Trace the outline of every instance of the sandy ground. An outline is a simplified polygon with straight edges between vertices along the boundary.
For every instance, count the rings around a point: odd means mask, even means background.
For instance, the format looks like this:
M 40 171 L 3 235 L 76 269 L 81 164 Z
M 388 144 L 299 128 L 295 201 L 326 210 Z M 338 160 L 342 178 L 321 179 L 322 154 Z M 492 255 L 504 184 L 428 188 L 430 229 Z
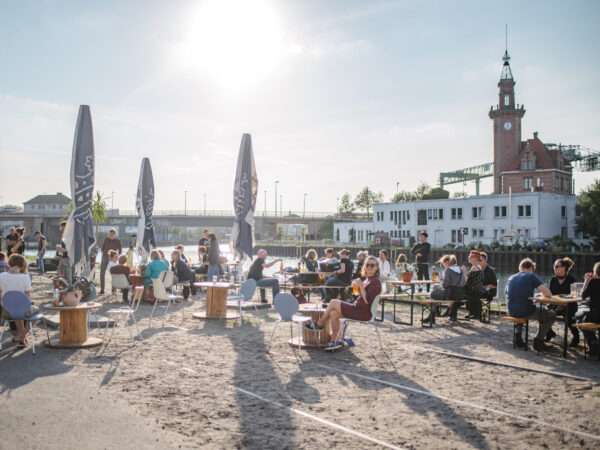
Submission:
M 111 416 L 112 411 L 124 429 L 113 429 L 134 441 L 142 434 L 145 448 L 274 448 L 428 448 L 599 448 L 600 440 L 600 361 L 584 361 L 580 351 L 563 360 L 557 350 L 547 355 L 513 350 L 511 343 L 512 328 L 496 319 L 489 325 L 469 321 L 450 328 L 442 318 L 435 329 L 394 325 L 387 321 L 379 327 L 384 346 L 380 350 L 373 326 L 350 325 L 355 347 L 332 354 L 317 350 L 295 351 L 286 344 L 290 331 L 286 323 L 278 328 L 270 354 L 265 351 L 276 320 L 275 311 L 247 312 L 243 324 L 193 320 L 191 313 L 204 307 L 200 296 L 194 301 L 179 304 L 167 317 L 163 328 L 159 319 L 148 329 L 149 305 L 143 305 L 138 314 L 143 338 L 132 342 L 127 331 L 120 326 L 108 348 L 75 351 L 40 349 L 37 356 L 8 349 L 0 353 L 0 401 L 5 411 L 23 407 L 33 397 L 33 404 L 11 419 L 19 433 L 28 433 L 32 416 L 37 424 L 36 430 L 69 433 L 73 427 L 68 420 L 91 431 L 79 435 L 90 448 L 128 448 L 102 444 L 91 430 L 99 425 L 92 417 Z M 589 378 L 595 381 L 581 381 L 436 355 L 432 350 L 445 350 L 501 362 Z M 43 420 L 43 412 L 70 417 L 67 421 Z M 54 392 L 71 400 L 66 402 L 39 393 Z M 46 286 L 37 282 L 38 296 L 42 300 Z M 66 411 L 75 408 L 91 412 L 77 415 Z M 92 335 L 102 336 L 104 330 L 94 330 Z M 558 323 L 554 330 L 563 332 Z

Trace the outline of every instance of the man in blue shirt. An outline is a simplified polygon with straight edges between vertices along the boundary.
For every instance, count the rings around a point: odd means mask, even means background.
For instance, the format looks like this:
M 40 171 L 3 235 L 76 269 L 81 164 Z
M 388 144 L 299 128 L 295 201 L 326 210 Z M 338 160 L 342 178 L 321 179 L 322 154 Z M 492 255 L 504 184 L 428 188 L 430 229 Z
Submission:
M 536 289 L 545 297 L 551 297 L 551 293 L 549 289 L 544 286 L 542 281 L 534 272 L 535 268 L 535 264 L 530 258 L 524 258 L 519 265 L 519 273 L 512 275 L 507 282 L 506 290 L 506 294 L 508 301 L 508 311 L 511 316 L 521 318 L 526 318 L 530 320 L 539 320 L 539 325 L 538 332 L 534 340 L 534 349 L 538 351 L 544 351 L 549 349 L 544 342 L 544 338 L 551 329 L 556 317 L 555 312 L 542 307 L 536 306 L 533 301 L 533 297 Z M 517 336 L 517 347 L 525 347 L 521 333 L 521 328 Z

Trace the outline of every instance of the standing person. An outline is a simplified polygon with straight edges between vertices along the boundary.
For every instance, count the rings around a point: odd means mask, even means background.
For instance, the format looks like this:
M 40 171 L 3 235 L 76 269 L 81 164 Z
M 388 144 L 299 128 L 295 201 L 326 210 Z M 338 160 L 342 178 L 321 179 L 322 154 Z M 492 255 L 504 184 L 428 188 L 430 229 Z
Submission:
M 204 228 L 202 237 L 199 240 L 198 244 L 199 248 L 201 246 L 208 248 L 210 243 L 209 235 L 209 231 L 206 229 L 205 230 Z
M 66 221 L 62 221 L 59 226 L 59 243 L 56 247 L 56 255 L 58 259 L 57 275 L 67 281 L 68 285 L 72 285 L 73 273 L 70 258 L 68 254 L 64 240 L 64 234 L 67 223 Z
M 429 280 L 429 267 L 431 246 L 429 242 L 427 242 L 428 238 L 427 232 L 423 231 L 418 235 L 419 242 L 412 247 L 411 252 L 412 256 L 415 258 L 415 262 L 417 275 L 417 280 Z M 427 285 L 427 290 L 429 293 L 429 285 Z M 416 255 L 420 255 L 419 259 Z
M 353 268 L 353 264 L 349 257 L 350 253 L 348 250 L 344 249 L 339 252 L 340 260 L 340 268 L 332 275 L 328 277 L 325 283 L 326 286 L 338 286 L 343 287 L 350 286 L 352 280 Z M 324 288 L 326 302 L 329 302 L 333 298 L 339 296 L 340 290 L 336 289 Z
M 589 310 L 578 315 L 579 322 L 587 322 L 600 323 L 600 262 L 594 265 L 592 273 L 586 273 L 582 296 L 583 299 L 589 299 Z M 593 331 L 583 331 L 590 348 L 590 356 L 597 356 L 600 351 L 600 344 L 597 336 L 597 332 Z
M 381 250 L 379 253 L 379 271 L 381 280 L 383 281 L 387 280 L 390 276 L 392 271 L 391 266 L 389 259 L 389 255 L 387 250 Z
M 171 255 L 171 268 L 175 275 L 178 283 L 183 284 L 183 296 L 184 300 L 188 299 L 190 295 L 190 291 L 193 286 L 196 277 L 188 265 L 183 259 L 181 254 L 179 250 L 174 250 Z
M 506 288 L 506 293 L 508 301 L 508 312 L 511 316 L 519 318 L 526 318 L 530 320 L 539 320 L 538 334 L 534 339 L 534 349 L 537 351 L 545 351 L 549 349 L 544 342 L 544 338 L 551 329 L 556 317 L 555 312 L 543 307 L 537 307 L 532 300 L 536 288 L 545 297 L 551 297 L 551 293 L 549 289 L 544 286 L 542 280 L 534 273 L 535 269 L 535 264 L 530 258 L 524 258 L 519 265 L 519 272 L 511 276 L 508 280 Z M 516 339 L 516 343 L 517 347 L 524 348 L 525 344 L 522 337 L 522 326 L 518 326 L 518 333 Z
M 22 255 L 16 254 L 12 254 L 8 261 L 9 270 L 0 274 L 0 300 L 6 292 L 15 291 L 23 292 L 30 299 L 32 288 L 31 279 L 27 271 L 27 261 Z M 18 347 L 23 348 L 26 346 L 27 332 L 24 321 L 18 319 L 15 323 L 17 333 Z M 0 308 L 0 318 L 11 320 L 10 316 Z
M 553 267 L 554 275 L 551 279 L 549 285 L 549 289 L 553 295 L 570 295 L 571 291 L 571 285 L 576 282 L 575 278 L 569 273 L 574 265 L 574 263 L 569 257 L 564 257 L 556 260 Z M 558 315 L 563 315 L 564 319 L 568 324 L 573 337 L 569 345 L 571 347 L 578 347 L 580 339 L 579 332 L 574 323 L 578 307 L 577 303 L 569 303 L 566 307 L 560 306 L 552 308 Z M 546 337 L 546 341 L 549 341 L 557 335 L 551 329 Z
M 44 259 L 46 248 L 47 243 L 46 238 L 40 231 L 35 231 L 35 237 L 37 241 L 37 260 L 38 272 L 41 274 L 45 273 Z
M 272 267 L 274 265 L 278 262 L 282 262 L 282 259 L 276 259 L 269 263 L 266 263 L 266 259 L 268 255 L 267 251 L 263 249 L 259 249 L 256 256 L 248 272 L 247 279 L 254 279 L 257 283 L 257 287 L 263 288 L 268 287 L 272 288 L 273 299 L 279 292 L 279 283 L 277 279 L 272 277 L 265 277 L 263 274 L 263 269 Z M 260 289 L 261 299 L 262 303 L 267 303 L 265 291 L 264 289 Z
M 16 243 L 12 248 L 12 253 L 23 255 L 25 250 L 25 243 L 24 239 L 25 229 L 24 227 L 18 227 L 16 230 L 17 239 Z
M 208 257 L 208 272 L 207 274 L 209 282 L 213 280 L 213 277 L 221 275 L 220 256 L 220 250 L 218 241 L 214 233 L 210 233 L 208 236 L 209 240 Z
M 130 281 L 131 268 L 127 264 L 127 258 L 124 254 L 118 257 L 117 263 L 108 269 L 109 273 L 113 275 L 121 274 L 126 276 L 129 283 Z M 128 304 L 128 297 L 129 289 L 123 288 L 125 289 L 121 289 L 123 302 Z
M 103 243 L 101 248 L 102 252 L 101 267 L 100 274 L 101 280 L 101 285 L 100 294 L 104 294 L 105 288 L 105 279 L 107 268 L 109 261 L 109 254 L 110 250 L 116 251 L 119 256 L 122 252 L 122 246 L 120 241 L 117 237 L 116 229 L 111 228 L 108 233 L 108 234 Z
M 6 241 L 6 248 L 7 254 L 10 258 L 10 256 L 13 252 L 13 246 L 17 243 L 18 237 L 16 230 L 15 226 L 11 227 L 5 239 Z

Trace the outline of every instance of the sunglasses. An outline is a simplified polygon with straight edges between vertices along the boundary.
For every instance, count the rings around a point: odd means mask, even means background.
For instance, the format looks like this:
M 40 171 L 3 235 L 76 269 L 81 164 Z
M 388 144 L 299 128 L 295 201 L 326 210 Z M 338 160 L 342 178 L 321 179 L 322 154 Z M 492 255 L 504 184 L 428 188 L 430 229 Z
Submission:
M 373 263 L 370 263 L 366 264 L 366 267 L 377 267 L 377 265 Z

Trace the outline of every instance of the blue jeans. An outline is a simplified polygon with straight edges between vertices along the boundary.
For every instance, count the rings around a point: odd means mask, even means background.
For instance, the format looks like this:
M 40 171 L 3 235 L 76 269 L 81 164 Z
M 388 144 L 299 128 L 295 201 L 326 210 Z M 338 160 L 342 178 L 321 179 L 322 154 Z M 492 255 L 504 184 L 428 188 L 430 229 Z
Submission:
M 257 281 L 256 285 L 260 288 L 270 287 L 272 290 L 273 300 L 280 290 L 279 285 L 278 279 L 273 278 L 266 277 L 268 278 L 263 278 Z M 262 302 L 266 302 L 266 297 L 264 289 L 260 289 L 260 293 Z
M 40 274 L 45 272 L 44 259 L 44 255 L 42 255 L 37 257 L 37 263 L 38 271 Z
M 208 281 L 212 281 L 214 276 L 220 277 L 221 273 L 221 269 L 219 265 L 209 265 L 208 269 L 207 274 Z

